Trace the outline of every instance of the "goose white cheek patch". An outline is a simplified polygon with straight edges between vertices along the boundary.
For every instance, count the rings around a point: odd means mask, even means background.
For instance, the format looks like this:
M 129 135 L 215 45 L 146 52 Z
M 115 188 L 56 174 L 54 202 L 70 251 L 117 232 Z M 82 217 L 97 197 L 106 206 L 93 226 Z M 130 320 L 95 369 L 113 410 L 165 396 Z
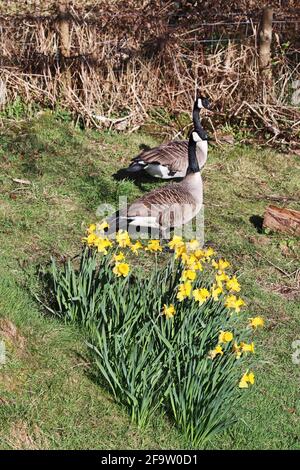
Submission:
M 201 139 L 197 133 L 195 132 L 192 133 L 192 137 L 195 143 L 196 142 L 200 142 L 201 140 Z
M 202 101 L 199 97 L 198 100 L 198 108 L 203 108 Z

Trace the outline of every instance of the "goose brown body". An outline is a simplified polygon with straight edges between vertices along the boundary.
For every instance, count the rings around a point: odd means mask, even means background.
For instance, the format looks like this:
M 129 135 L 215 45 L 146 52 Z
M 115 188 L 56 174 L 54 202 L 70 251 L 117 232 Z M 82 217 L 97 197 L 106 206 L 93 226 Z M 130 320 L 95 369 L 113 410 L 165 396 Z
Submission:
M 150 165 L 159 165 L 166 168 L 168 171 L 168 175 L 170 178 L 179 177 L 184 177 L 186 174 L 188 166 L 188 140 L 181 141 L 175 141 L 163 144 L 155 148 L 143 151 L 139 155 L 132 159 L 132 164 L 141 163 L 144 167 L 145 170 L 151 174 L 151 170 Z M 202 147 L 197 146 L 196 155 L 200 169 L 205 165 L 207 158 L 207 145 L 205 142 Z
M 186 175 L 188 167 L 188 148 L 189 144 L 187 140 L 181 141 L 174 141 L 166 143 L 152 149 L 146 150 L 142 152 L 132 159 L 130 166 L 125 170 L 130 174 L 139 173 L 140 171 L 144 171 L 154 177 L 163 179 L 180 178 L 184 178 Z M 200 120 L 200 112 L 203 107 L 209 109 L 210 105 L 208 99 L 203 97 L 197 97 L 194 103 L 193 112 L 193 120 L 194 128 L 201 127 Z M 200 169 L 205 165 L 207 157 L 207 141 L 202 141 L 198 146 L 197 144 L 196 154 L 198 165 Z
M 136 219 L 133 225 L 142 225 L 143 220 L 148 220 L 148 226 L 159 227 L 163 229 L 170 227 L 176 227 L 188 223 L 198 212 L 202 205 L 202 181 L 200 173 L 190 173 L 182 182 L 167 185 L 156 189 L 138 199 L 134 203 L 129 206 L 127 214 L 128 219 Z

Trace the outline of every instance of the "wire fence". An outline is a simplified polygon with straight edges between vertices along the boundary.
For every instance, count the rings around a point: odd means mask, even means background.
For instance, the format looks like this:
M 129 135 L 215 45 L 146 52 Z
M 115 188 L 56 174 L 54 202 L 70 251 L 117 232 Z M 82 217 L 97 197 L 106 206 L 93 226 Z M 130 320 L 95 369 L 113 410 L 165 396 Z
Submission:
M 186 43 L 193 42 L 197 44 L 203 44 L 213 46 L 217 44 L 225 44 L 229 42 L 238 43 L 254 40 L 259 26 L 259 20 L 250 18 L 241 20 L 237 19 L 234 21 L 218 21 L 210 22 L 202 21 L 198 24 L 194 24 L 192 29 L 183 30 L 177 26 L 165 24 L 163 35 L 173 35 L 180 38 Z M 43 23 L 47 28 L 51 29 L 55 23 L 56 17 L 54 14 L 41 17 L 15 16 L 0 16 L 0 40 L 4 38 L 8 34 L 13 34 L 15 43 L 15 50 L 19 45 L 19 51 L 21 55 L 25 45 L 27 50 L 36 44 L 38 52 L 38 45 L 34 39 L 32 39 L 37 28 Z M 121 13 L 118 15 L 103 14 L 103 18 L 118 18 L 120 21 L 113 38 L 109 38 L 106 33 L 107 25 L 104 28 L 102 23 L 99 18 L 100 14 L 92 20 L 88 18 L 71 15 L 69 17 L 71 28 L 79 23 L 82 28 L 93 28 L 95 37 L 92 47 L 111 44 L 126 47 L 132 42 L 132 37 L 125 28 L 122 28 L 122 17 L 128 16 Z M 285 51 L 289 55 L 294 55 L 295 60 L 299 61 L 300 57 L 299 53 L 300 47 L 300 19 L 273 20 L 273 32 L 277 44 L 285 44 L 291 46 Z M 27 28 L 28 32 L 25 37 L 20 34 L 20 30 Z M 105 39 L 98 39 L 103 31 L 105 34 Z M 142 13 L 135 13 L 136 17 L 142 18 Z M 72 43 L 71 48 L 76 49 L 76 44 Z M 85 53 L 89 46 L 85 44 Z M 4 50 L 1 56 L 5 56 Z M 78 51 L 79 55 L 83 51 Z

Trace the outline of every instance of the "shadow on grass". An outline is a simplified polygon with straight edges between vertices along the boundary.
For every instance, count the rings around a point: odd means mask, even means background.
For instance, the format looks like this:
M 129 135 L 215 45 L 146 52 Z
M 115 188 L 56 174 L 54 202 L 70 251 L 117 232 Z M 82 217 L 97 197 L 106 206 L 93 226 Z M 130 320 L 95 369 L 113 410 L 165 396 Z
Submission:
M 150 150 L 152 147 L 146 144 L 141 143 L 139 146 L 139 149 L 142 151 L 140 152 Z
M 257 215 L 252 215 L 249 219 L 250 223 L 255 227 L 258 233 L 263 233 L 263 218 L 261 216 Z
M 144 171 L 140 171 L 135 173 L 129 173 L 126 168 L 124 169 L 124 168 L 117 171 L 117 172 L 112 175 L 115 180 L 120 181 L 126 179 L 131 181 L 139 187 L 140 187 L 140 184 L 147 183 L 154 183 L 159 181 L 158 179 L 149 175 Z

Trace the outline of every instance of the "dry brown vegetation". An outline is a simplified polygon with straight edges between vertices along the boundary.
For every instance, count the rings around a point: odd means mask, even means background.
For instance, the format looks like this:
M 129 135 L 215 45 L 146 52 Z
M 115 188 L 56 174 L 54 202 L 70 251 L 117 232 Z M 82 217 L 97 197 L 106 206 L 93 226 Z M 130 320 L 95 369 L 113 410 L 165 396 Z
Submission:
M 42 1 L 6 2 L 9 9 L 2 8 L 0 38 L 3 49 L 1 64 L 2 89 L 6 90 L 2 105 L 12 102 L 20 95 L 25 102 L 37 102 L 45 106 L 67 108 L 88 125 L 133 130 L 137 128 L 151 116 L 155 118 L 157 112 L 161 123 L 163 109 L 176 116 L 174 120 L 166 119 L 167 133 L 184 134 L 188 121 L 180 118 L 183 113 L 189 113 L 196 89 L 211 97 L 216 114 L 213 120 L 207 120 L 213 132 L 220 123 L 238 124 L 241 129 L 251 126 L 262 132 L 269 142 L 293 143 L 299 134 L 300 109 L 291 105 L 292 82 L 299 77 L 298 11 L 294 1 L 274 2 L 274 29 L 272 49 L 273 83 L 264 83 L 260 73 L 257 49 L 257 36 L 261 1 L 221 2 L 196 2 L 141 1 L 127 0 L 123 2 L 98 1 L 46 2 Z M 58 9 L 58 3 L 67 4 L 65 12 Z M 19 10 L 13 9 L 17 2 Z

